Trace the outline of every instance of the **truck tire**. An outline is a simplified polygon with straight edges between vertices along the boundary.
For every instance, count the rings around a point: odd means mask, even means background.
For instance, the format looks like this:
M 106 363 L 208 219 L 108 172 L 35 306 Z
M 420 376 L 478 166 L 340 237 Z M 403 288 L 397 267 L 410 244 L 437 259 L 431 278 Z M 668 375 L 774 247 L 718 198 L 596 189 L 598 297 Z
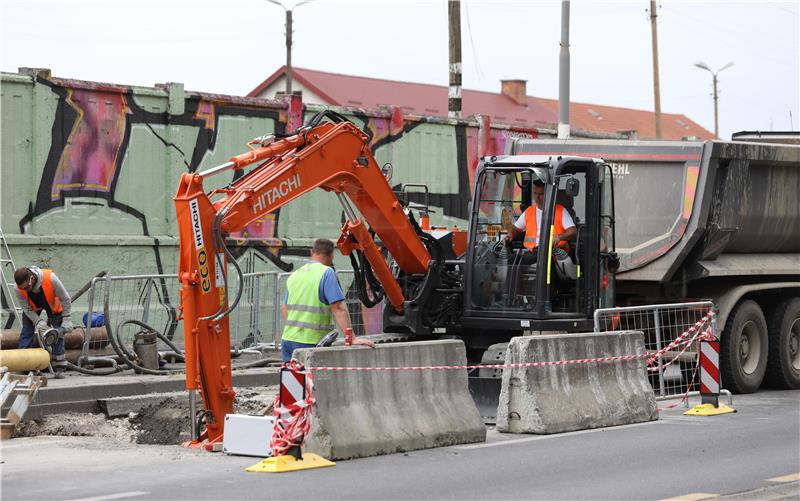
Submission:
M 734 393 L 752 393 L 757 391 L 763 379 L 766 370 L 768 355 L 768 328 L 762 311 L 757 303 L 751 300 L 743 300 L 734 308 L 729 317 L 721 338 L 720 366 L 722 387 Z
M 779 303 L 769 312 L 768 321 L 769 345 L 770 349 L 765 377 L 765 383 L 772 387 L 784 389 L 800 389 L 800 298 L 789 298 Z

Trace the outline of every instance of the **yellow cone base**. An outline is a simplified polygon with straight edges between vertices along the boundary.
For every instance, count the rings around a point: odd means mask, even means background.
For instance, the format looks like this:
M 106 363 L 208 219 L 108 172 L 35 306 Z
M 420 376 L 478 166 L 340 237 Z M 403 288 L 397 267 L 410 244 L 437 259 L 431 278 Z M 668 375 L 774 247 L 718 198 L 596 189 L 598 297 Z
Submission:
M 723 404 L 716 406 L 707 402 L 707 404 L 700 404 L 685 412 L 684 415 L 703 416 L 710 416 L 731 413 L 735 413 L 736 410 Z
M 254 465 L 245 469 L 248 472 L 278 473 L 333 466 L 335 466 L 334 462 L 325 459 L 313 453 L 302 453 L 303 459 L 298 461 L 294 456 L 287 455 L 279 456 L 265 459 Z

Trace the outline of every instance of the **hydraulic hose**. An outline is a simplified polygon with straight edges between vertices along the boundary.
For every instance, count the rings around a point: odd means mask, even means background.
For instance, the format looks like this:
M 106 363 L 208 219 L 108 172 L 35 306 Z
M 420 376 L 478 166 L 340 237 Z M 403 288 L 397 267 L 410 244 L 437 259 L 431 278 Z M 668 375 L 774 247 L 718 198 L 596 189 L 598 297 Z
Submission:
M 346 122 L 349 121 L 346 117 L 334 111 L 330 110 L 322 110 L 313 116 L 309 121 L 304 127 L 311 128 L 315 127 L 321 123 L 322 123 L 323 119 L 328 118 L 331 122 L 336 123 Z
M 384 297 L 384 291 L 380 283 L 372 272 L 371 267 L 364 257 L 363 252 L 356 251 L 350 254 L 350 258 L 354 273 L 354 281 L 359 299 L 368 308 L 372 307 L 380 303 Z M 373 291 L 373 297 L 370 297 L 366 287 L 367 282 Z
M 208 320 L 212 319 L 217 321 L 231 313 L 236 307 L 241 298 L 244 280 L 243 273 L 235 257 L 230 251 L 225 243 L 221 228 L 221 220 L 227 212 L 224 210 L 216 215 L 212 223 L 212 233 L 214 240 L 216 249 L 215 258 L 219 262 L 224 261 L 219 251 L 221 249 L 228 258 L 228 262 L 233 265 L 237 273 L 239 284 L 236 295 L 232 303 L 226 308 L 225 306 L 228 302 L 228 276 L 226 268 L 221 270 L 224 278 L 224 297 L 223 304 L 216 313 L 200 318 L 200 320 Z

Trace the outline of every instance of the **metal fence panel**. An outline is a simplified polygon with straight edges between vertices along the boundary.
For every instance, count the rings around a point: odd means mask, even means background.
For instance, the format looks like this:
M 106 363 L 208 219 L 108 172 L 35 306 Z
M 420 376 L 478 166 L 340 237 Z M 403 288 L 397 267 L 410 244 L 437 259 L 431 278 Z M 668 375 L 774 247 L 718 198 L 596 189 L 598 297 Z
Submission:
M 130 350 L 134 335 L 142 328 L 132 320 L 145 323 L 165 336 L 179 347 L 183 347 L 183 322 L 178 320 L 180 309 L 180 285 L 176 274 L 152 274 L 154 275 L 110 276 L 94 279 L 88 292 L 87 307 L 87 324 L 95 313 L 102 313 L 105 321 L 117 339 Z M 278 272 L 255 272 L 243 274 L 242 293 L 240 301 L 229 317 L 231 347 L 234 351 L 246 349 L 274 347 L 275 319 L 278 278 Z M 230 274 L 230 298 L 235 295 L 239 282 L 235 274 Z M 169 350 L 165 343 L 159 340 L 159 350 Z M 87 355 L 89 341 L 87 337 L 82 355 Z
M 602 332 L 624 330 L 636 330 L 644 333 L 646 351 L 650 356 L 667 346 L 696 323 L 704 318 L 715 306 L 709 301 L 597 309 L 594 315 L 594 332 Z M 669 397 L 695 390 L 699 382 L 699 376 L 696 372 L 699 356 L 696 346 L 690 346 L 685 351 L 677 350 L 666 352 L 656 360 L 655 370 L 648 371 L 650 381 L 658 397 Z
M 178 320 L 180 311 L 180 285 L 176 274 L 151 274 L 153 275 L 109 276 L 94 279 L 87 295 L 87 321 L 96 313 L 102 313 L 114 336 L 131 351 L 134 337 L 141 327 L 132 321 L 143 322 L 170 339 L 177 347 L 183 348 L 183 322 Z M 263 352 L 279 346 L 283 325 L 283 320 L 280 306 L 284 300 L 286 292 L 286 281 L 291 273 L 265 272 L 243 273 L 242 295 L 238 304 L 229 316 L 231 348 L 234 352 L 243 350 Z M 346 292 L 345 303 L 350 314 L 351 323 L 356 335 L 374 334 L 382 332 L 383 304 L 367 309 L 359 300 L 352 284 L 353 270 L 341 270 L 336 273 Z M 229 298 L 233 299 L 240 284 L 235 273 L 230 273 L 229 278 Z M 87 355 L 90 340 L 86 339 L 82 355 Z M 168 351 L 169 347 L 159 340 L 159 350 Z

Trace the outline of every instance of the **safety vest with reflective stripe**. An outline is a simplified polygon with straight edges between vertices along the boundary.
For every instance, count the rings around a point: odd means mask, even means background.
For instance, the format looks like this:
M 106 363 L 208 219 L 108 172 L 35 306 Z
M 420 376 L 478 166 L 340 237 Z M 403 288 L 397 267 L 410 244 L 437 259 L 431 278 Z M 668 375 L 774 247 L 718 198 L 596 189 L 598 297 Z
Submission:
M 525 212 L 526 231 L 523 244 L 526 248 L 531 250 L 536 247 L 538 238 L 538 227 L 535 204 L 527 208 Z M 566 232 L 562 221 L 564 206 L 556 203 L 554 221 L 554 230 L 553 239 Z M 564 248 L 568 247 L 567 241 L 560 241 L 557 246 Z
M 53 286 L 51 274 L 53 273 L 51 269 L 42 269 L 42 280 L 41 289 L 49 306 L 53 314 L 62 313 L 63 309 L 60 300 L 55 293 Z M 29 303 L 34 311 L 38 313 L 43 309 L 36 305 L 27 292 L 22 290 L 18 285 L 18 289 L 21 294 Z
M 319 291 L 321 282 L 328 267 L 321 263 L 309 263 L 292 273 L 287 281 L 288 297 L 286 307 L 288 311 L 282 338 L 289 341 L 307 344 L 316 344 L 329 332 L 334 329 L 330 307 L 319 299 Z

